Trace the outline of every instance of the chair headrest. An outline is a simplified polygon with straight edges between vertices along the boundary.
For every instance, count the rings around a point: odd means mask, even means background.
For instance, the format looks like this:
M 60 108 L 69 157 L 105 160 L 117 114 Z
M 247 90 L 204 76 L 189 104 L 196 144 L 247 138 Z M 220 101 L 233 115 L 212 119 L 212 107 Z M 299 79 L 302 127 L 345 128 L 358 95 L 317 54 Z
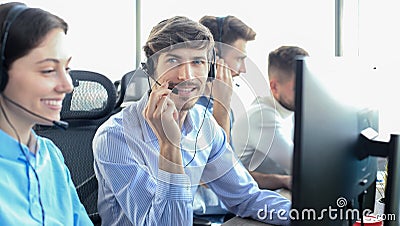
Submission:
M 123 102 L 128 102 L 135 101 L 139 100 L 142 96 L 149 88 L 147 80 L 147 75 L 141 70 L 135 70 L 125 73 L 119 83 L 120 91 L 117 101 L 116 107 L 120 107 Z
M 70 73 L 74 86 L 74 91 L 66 96 L 63 101 L 63 105 L 61 113 L 61 120 L 88 119 L 98 119 L 110 115 L 115 106 L 117 96 L 115 87 L 111 80 L 103 75 L 95 72 L 80 70 L 72 70 Z

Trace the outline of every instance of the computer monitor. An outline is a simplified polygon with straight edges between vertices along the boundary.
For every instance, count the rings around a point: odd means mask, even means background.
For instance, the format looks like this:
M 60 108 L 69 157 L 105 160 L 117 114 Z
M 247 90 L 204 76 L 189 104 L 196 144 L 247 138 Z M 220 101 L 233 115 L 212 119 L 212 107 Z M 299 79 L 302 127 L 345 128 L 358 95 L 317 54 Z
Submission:
M 378 112 L 368 105 L 368 75 L 364 73 L 374 69 L 360 60 L 336 57 L 328 58 L 318 58 L 304 57 L 297 60 L 296 80 L 294 150 L 293 167 L 292 206 L 290 216 L 292 220 L 292 225 L 336 225 L 352 225 L 358 217 L 361 217 L 360 208 L 373 210 L 375 195 L 375 184 L 377 172 L 377 158 L 370 156 L 361 156 L 360 132 L 368 128 L 378 131 Z
M 399 224 L 400 212 L 400 151 L 400 135 L 391 135 L 390 141 L 388 145 L 388 164 L 387 169 L 388 173 L 385 191 L 385 199 L 384 216 L 384 226 L 396 226 Z

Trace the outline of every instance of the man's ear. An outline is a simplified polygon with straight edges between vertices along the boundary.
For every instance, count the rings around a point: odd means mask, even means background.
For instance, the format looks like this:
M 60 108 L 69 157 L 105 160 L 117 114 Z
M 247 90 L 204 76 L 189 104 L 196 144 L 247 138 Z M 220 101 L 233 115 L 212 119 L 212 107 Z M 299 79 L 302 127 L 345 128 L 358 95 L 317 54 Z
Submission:
M 275 79 L 270 79 L 270 87 L 271 91 L 274 96 L 278 93 L 278 81 Z

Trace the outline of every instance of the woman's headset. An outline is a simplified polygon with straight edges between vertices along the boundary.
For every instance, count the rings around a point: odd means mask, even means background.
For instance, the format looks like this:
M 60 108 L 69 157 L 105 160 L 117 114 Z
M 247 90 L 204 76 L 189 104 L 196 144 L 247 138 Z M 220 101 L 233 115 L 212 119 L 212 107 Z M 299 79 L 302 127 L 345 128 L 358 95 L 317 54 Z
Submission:
M 27 6 L 20 4 L 19 4 L 12 7 L 7 14 L 6 18 L 2 26 L 3 30 L 1 41 L 0 58 L 1 56 L 0 63 L 0 92 L 1 94 L 4 90 L 7 84 L 8 80 L 8 76 L 7 69 L 5 63 L 5 50 L 10 28 L 13 23 L 20 14 L 28 8 Z

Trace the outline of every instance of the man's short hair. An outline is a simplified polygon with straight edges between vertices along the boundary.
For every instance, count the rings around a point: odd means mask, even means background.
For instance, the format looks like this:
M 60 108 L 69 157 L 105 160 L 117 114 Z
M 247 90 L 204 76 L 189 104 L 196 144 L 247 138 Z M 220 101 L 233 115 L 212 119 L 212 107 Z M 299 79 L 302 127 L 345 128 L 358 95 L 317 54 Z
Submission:
M 297 56 L 309 56 L 308 52 L 301 48 L 296 46 L 282 46 L 277 49 L 269 53 L 268 62 L 268 73 L 270 77 L 271 75 L 274 70 L 278 70 L 283 71 L 288 73 L 286 74 L 292 74 L 290 73 L 295 72 L 296 66 L 296 60 Z
M 213 36 L 207 28 L 201 24 L 186 17 L 182 16 L 176 16 L 160 22 L 152 29 L 143 49 L 147 58 L 147 69 L 153 71 L 157 63 L 158 57 L 152 55 L 171 50 L 175 46 L 200 49 L 207 49 L 209 53 L 209 59 L 211 59 L 214 42 Z
M 224 17 L 206 16 L 201 18 L 199 22 L 208 28 L 212 33 L 215 40 L 216 41 L 231 45 L 239 39 L 243 39 L 246 41 L 250 41 L 255 40 L 256 32 L 251 28 L 239 19 L 234 16 L 228 16 Z M 220 25 L 217 23 L 221 23 Z M 220 22 L 217 21 L 220 20 Z

